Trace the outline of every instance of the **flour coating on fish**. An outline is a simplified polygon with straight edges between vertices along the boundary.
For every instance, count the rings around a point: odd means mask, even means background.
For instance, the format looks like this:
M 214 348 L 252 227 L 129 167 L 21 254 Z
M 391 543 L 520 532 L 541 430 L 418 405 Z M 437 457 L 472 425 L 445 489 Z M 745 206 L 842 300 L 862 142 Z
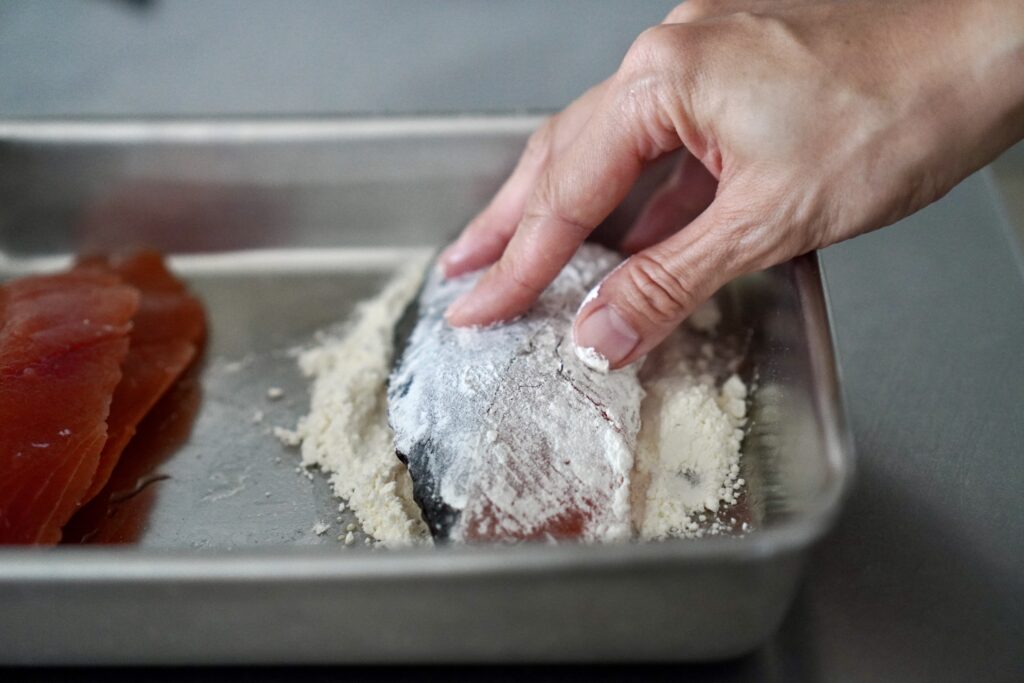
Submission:
M 390 379 L 388 404 L 398 455 L 408 462 L 417 498 L 434 535 L 464 541 L 540 539 L 619 540 L 631 537 L 629 477 L 640 424 L 640 404 L 643 394 L 635 366 L 605 374 L 589 369 L 576 356 L 571 333 L 574 315 L 586 295 L 620 260 L 615 253 L 595 245 L 584 245 L 526 315 L 514 322 L 485 329 L 452 329 L 442 318 L 447 305 L 474 285 L 476 275 L 445 281 L 436 272 L 429 277 L 420 300 L 420 315 L 400 365 Z

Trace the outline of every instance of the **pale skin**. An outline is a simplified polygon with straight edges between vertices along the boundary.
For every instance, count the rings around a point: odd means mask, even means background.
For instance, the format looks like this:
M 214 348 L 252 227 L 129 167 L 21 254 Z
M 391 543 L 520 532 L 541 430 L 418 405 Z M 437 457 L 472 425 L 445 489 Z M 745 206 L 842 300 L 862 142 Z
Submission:
M 932 202 L 1024 136 L 1024 1 L 1007 0 L 690 0 L 673 10 L 662 24 L 640 34 L 617 72 L 547 121 L 532 137 L 516 169 L 490 203 L 439 258 L 447 277 L 488 267 L 474 289 L 447 310 L 448 322 L 455 326 L 487 325 L 513 318 L 528 309 L 596 226 L 622 201 L 645 168 L 664 155 L 684 150 L 679 168 L 653 196 L 619 246 L 632 256 L 600 286 L 599 294 L 578 313 L 573 334 L 578 346 L 594 348 L 617 369 L 645 355 L 719 288 L 733 278 L 896 222 Z

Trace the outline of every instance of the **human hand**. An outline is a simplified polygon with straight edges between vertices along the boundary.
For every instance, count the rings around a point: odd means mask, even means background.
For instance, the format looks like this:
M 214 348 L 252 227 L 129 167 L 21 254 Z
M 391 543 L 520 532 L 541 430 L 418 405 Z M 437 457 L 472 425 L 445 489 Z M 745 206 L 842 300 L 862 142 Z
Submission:
M 449 278 L 494 263 L 473 290 L 449 309 L 447 319 L 454 326 L 481 325 L 509 319 L 526 310 L 572 256 L 581 242 L 624 198 L 644 168 L 671 151 L 686 150 L 681 167 L 651 199 L 621 245 L 634 254 L 608 278 L 578 315 L 574 332 L 577 345 L 593 348 L 618 368 L 646 354 L 719 287 L 735 277 L 891 223 L 931 203 L 1024 134 L 1024 4 L 1016 0 L 776 0 L 689 1 L 675 9 L 663 24 L 640 35 L 615 74 L 546 122 L 531 139 L 515 171 L 488 206 L 441 256 L 441 267 Z

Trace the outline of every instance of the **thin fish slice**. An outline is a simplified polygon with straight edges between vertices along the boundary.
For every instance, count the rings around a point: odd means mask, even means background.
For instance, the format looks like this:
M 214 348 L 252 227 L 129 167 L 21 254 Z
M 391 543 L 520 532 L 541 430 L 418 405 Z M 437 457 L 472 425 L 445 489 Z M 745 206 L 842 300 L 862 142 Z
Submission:
M 399 457 L 408 462 L 416 496 L 434 536 L 464 541 L 577 540 L 601 541 L 630 537 L 629 478 L 639 425 L 639 407 L 643 393 L 633 367 L 606 374 L 589 369 L 576 357 L 571 338 L 572 319 L 584 297 L 619 260 L 618 255 L 595 245 L 585 245 L 527 315 L 512 323 L 482 330 L 455 330 L 446 325 L 442 315 L 448 304 L 474 284 L 473 276 L 446 282 L 436 273 L 428 280 L 420 299 L 420 316 L 389 386 L 389 416 Z
M 196 367 L 193 363 L 173 384 L 139 424 L 137 430 L 123 451 L 105 488 L 78 511 L 63 529 L 62 543 L 129 544 L 139 541 L 146 530 L 150 513 L 161 492 L 161 482 L 169 477 L 160 472 L 161 467 L 189 438 L 201 400 L 201 385 Z
M 139 307 L 133 318 L 129 350 L 122 367 L 123 376 L 114 393 L 108 420 L 108 437 L 102 452 L 93 482 L 83 499 L 83 503 L 93 498 L 106 484 L 125 447 L 133 436 L 139 423 L 186 368 L 195 357 L 205 333 L 205 316 L 201 305 L 166 267 L 160 254 L 152 251 L 142 251 L 124 256 L 100 256 L 84 259 L 76 266 L 77 271 L 107 273 L 119 277 L 126 283 L 138 289 L 141 295 Z
M 26 278 L 0 286 L 0 423 L 0 473 L 0 543 L 57 543 L 61 527 L 70 518 L 92 483 L 107 434 L 106 420 L 114 390 L 121 377 L 120 367 L 128 349 L 128 335 L 139 298 L 136 289 L 121 284 L 117 277 L 98 273 L 68 273 Z

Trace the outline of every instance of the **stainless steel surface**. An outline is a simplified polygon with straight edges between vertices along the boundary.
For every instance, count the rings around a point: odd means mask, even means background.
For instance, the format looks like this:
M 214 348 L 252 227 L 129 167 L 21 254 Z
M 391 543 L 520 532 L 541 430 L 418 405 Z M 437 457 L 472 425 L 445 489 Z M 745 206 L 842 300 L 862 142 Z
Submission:
M 749 536 L 647 545 L 474 548 L 395 552 L 348 551 L 333 540 L 338 528 L 320 538 L 309 531 L 318 519 L 335 519 L 324 483 L 296 475 L 293 455 L 251 421 L 253 411 L 264 410 L 266 423 L 289 425 L 305 410 L 306 392 L 287 350 L 338 319 L 379 286 L 410 249 L 441 244 L 488 197 L 507 171 L 535 120 L 520 117 L 258 122 L 0 123 L 0 275 L 55 266 L 67 251 L 147 242 L 176 253 L 174 264 L 206 300 L 213 332 L 202 377 L 203 400 L 187 444 L 161 466 L 172 478 L 151 485 L 159 492 L 139 547 L 128 549 L 3 550 L 0 554 L 0 655 L 4 662 L 269 662 L 708 659 L 750 651 L 773 633 L 791 600 L 809 546 L 831 523 L 849 478 L 851 463 L 818 264 L 813 256 L 734 283 L 720 294 L 730 329 L 752 329 L 751 363 L 760 373 L 744 465 L 757 532 Z M 284 400 L 268 402 L 268 387 L 284 387 Z

